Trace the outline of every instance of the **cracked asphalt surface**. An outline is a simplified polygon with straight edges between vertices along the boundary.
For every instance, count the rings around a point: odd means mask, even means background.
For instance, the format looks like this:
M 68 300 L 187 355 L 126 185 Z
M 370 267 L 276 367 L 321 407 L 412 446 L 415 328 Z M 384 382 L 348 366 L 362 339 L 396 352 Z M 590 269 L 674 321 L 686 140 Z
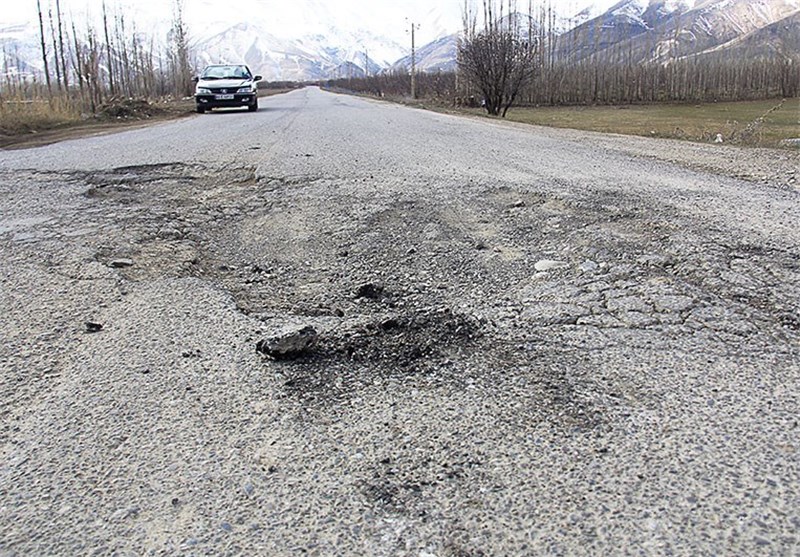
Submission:
M 795 555 L 800 554 L 800 344 L 800 196 L 796 187 L 797 152 L 743 149 L 537 128 L 432 113 L 307 89 L 264 100 L 258 114 L 220 112 L 142 129 L 0 154 L 0 424 L 0 555 L 344 555 L 468 557 L 503 555 Z M 300 358 L 275 362 L 255 352 L 260 339 L 310 325 L 319 332 L 316 345 Z

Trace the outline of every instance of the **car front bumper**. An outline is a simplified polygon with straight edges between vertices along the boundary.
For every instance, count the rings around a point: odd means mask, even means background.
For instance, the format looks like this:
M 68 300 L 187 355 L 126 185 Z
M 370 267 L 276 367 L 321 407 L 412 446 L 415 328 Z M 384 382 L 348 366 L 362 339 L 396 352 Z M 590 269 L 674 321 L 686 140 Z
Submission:
M 210 94 L 203 94 L 201 95 L 195 95 L 196 102 L 198 107 L 209 108 L 234 107 L 242 107 L 252 105 L 256 102 L 256 94 L 234 94 L 232 99 L 218 99 L 218 95 Z

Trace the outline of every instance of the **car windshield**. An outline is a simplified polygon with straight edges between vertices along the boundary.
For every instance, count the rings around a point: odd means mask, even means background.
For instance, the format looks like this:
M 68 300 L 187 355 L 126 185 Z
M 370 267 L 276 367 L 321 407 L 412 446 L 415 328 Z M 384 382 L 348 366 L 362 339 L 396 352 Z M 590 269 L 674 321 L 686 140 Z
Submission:
M 251 74 L 245 66 L 211 66 L 206 68 L 200 78 L 206 80 L 227 79 L 251 79 Z

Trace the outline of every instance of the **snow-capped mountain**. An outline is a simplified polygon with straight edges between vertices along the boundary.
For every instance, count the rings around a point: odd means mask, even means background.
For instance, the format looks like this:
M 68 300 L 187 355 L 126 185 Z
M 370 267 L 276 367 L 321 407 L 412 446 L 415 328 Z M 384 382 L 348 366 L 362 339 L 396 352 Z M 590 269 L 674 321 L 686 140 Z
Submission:
M 759 31 L 800 14 L 800 0 L 709 0 L 699 4 L 675 20 L 666 22 L 655 31 L 654 35 L 658 37 L 653 48 L 649 48 L 644 40 L 640 40 L 633 46 L 638 50 L 648 54 L 651 60 L 664 61 L 669 59 L 723 52 L 745 41 L 750 37 L 757 36 Z M 773 29 L 779 31 L 780 26 Z M 788 31 L 794 27 L 790 25 Z
M 456 67 L 458 41 L 459 33 L 449 35 L 445 36 L 423 46 L 416 51 L 416 66 L 418 71 L 423 72 L 430 73 L 454 71 Z M 389 71 L 403 73 L 410 71 L 411 65 L 411 56 L 410 54 L 400 59 L 389 67 Z
M 800 53 L 800 12 L 757 30 L 727 44 L 727 53 L 734 57 L 747 57 L 751 59 L 755 57 L 784 56 L 788 53 Z
M 385 31 L 388 15 L 384 13 L 380 22 L 365 16 L 362 1 L 355 12 L 332 11 L 329 6 L 334 3 L 314 0 L 294 0 L 301 7 L 303 26 L 297 29 L 297 17 L 272 13 L 261 18 L 251 19 L 246 25 L 237 24 L 199 40 L 196 48 L 202 62 L 243 61 L 271 80 L 307 80 L 342 77 L 357 77 L 385 70 L 400 71 L 410 68 L 410 37 L 408 30 L 412 21 L 419 26 L 417 34 L 417 66 L 420 71 L 449 71 L 455 68 L 457 38 L 461 25 L 461 2 L 446 0 L 438 2 L 412 1 L 405 3 L 392 3 L 396 10 L 396 32 L 389 34 Z M 532 15 L 535 22 L 552 20 L 559 33 L 570 29 L 589 18 L 602 13 L 615 0 L 567 0 L 559 2 L 537 0 L 532 3 Z M 385 28 L 382 34 L 359 26 L 353 30 L 353 21 L 372 24 L 369 29 Z M 265 0 L 246 0 L 259 3 Z
M 2 75 L 4 66 L 9 66 L 7 71 L 11 74 L 19 73 L 25 75 L 39 71 L 41 64 L 41 52 L 38 44 L 31 32 L 31 26 L 24 24 L 11 24 L 0 27 L 0 48 L 5 54 L 0 67 L 0 75 Z
M 289 3 L 270 0 L 237 0 L 235 9 L 223 0 L 185 0 L 185 16 L 199 66 L 212 62 L 245 62 L 268 80 L 304 80 L 372 74 L 391 67 L 402 67 L 402 59 L 410 54 L 410 24 L 417 24 L 417 46 L 421 55 L 419 67 L 425 72 L 452 69 L 455 59 L 455 36 L 460 31 L 463 5 L 461 0 L 370 0 L 293 0 Z M 105 0 L 111 13 L 124 13 L 144 36 L 141 44 L 150 44 L 150 37 L 163 45 L 169 31 L 172 3 L 156 0 Z M 3 31 L 0 23 L 0 47 L 5 45 L 7 52 L 20 52 L 23 63 L 20 71 L 42 71 L 34 2 L 21 2 L 20 7 L 27 9 L 13 33 Z M 533 11 L 537 19 L 552 18 L 559 30 L 567 30 L 604 11 L 615 0 L 534 0 Z M 62 8 L 79 22 L 90 21 L 98 28 L 99 8 L 87 0 L 61 0 Z M 0 22 L 9 14 L 5 10 L 0 16 Z M 52 0 L 42 0 L 45 7 Z
M 557 42 L 557 58 L 577 60 L 596 53 L 601 52 L 653 30 L 670 20 L 692 9 L 694 2 L 690 0 L 622 0 L 600 15 L 577 26 L 560 36 Z
M 622 0 L 601 15 L 590 20 L 559 36 L 556 51 L 558 58 L 577 61 L 593 55 L 606 60 L 627 60 L 634 63 L 646 61 L 664 62 L 673 59 L 725 51 L 744 41 L 750 36 L 757 37 L 759 30 L 775 25 L 772 34 L 793 34 L 793 27 L 789 25 L 782 26 L 777 23 L 800 13 L 800 0 L 656 0 Z M 757 39 L 752 38 L 747 43 L 752 45 Z M 774 43 L 785 44 L 778 38 Z M 796 56 L 798 51 L 788 51 Z
M 210 63 L 245 63 L 269 81 L 303 81 L 337 77 L 360 77 L 366 72 L 373 74 L 388 66 L 395 60 L 405 54 L 406 49 L 388 39 L 371 35 L 367 32 L 350 33 L 340 32 L 333 35 L 316 34 L 294 39 L 280 38 L 269 32 L 261 23 L 240 23 L 196 43 L 194 49 L 200 66 Z
M 378 11 L 375 4 L 344 0 L 334 2 L 319 0 L 294 0 L 288 3 L 279 3 L 272 0 L 244 0 L 246 10 L 218 20 L 202 21 L 201 17 L 192 23 L 191 13 L 186 13 L 191 25 L 197 29 L 195 47 L 201 64 L 213 62 L 245 62 L 268 80 L 313 80 L 334 77 L 354 77 L 379 72 L 410 52 L 410 38 L 405 32 L 410 23 L 405 21 L 403 5 L 392 4 Z M 418 1 L 412 1 L 407 6 L 408 16 L 424 22 L 422 36 L 430 40 L 450 33 L 447 25 L 452 24 L 452 14 L 440 7 L 431 7 Z M 247 23 L 240 22 L 241 13 L 247 13 Z M 208 14 L 207 10 L 193 9 L 195 14 Z M 210 5 L 220 0 L 201 0 Z
M 556 36 L 554 54 L 558 59 L 576 61 L 594 56 L 604 60 L 623 60 L 633 63 L 650 61 L 663 62 L 678 58 L 716 54 L 758 56 L 800 56 L 800 0 L 622 0 L 611 5 L 594 3 L 578 6 L 578 12 L 562 5 L 559 11 L 541 13 L 534 9 L 533 18 L 536 25 L 543 25 Z M 457 34 L 446 40 L 442 39 L 418 50 L 417 67 L 426 72 L 454 66 Z M 394 68 L 408 67 L 411 61 L 404 57 Z M 451 53 L 449 64 L 445 55 Z
M 400 71 L 410 66 L 410 23 L 417 23 L 417 66 L 420 71 L 448 71 L 455 67 L 458 34 L 461 26 L 461 2 L 453 0 L 407 0 L 401 3 L 384 0 L 296 0 L 286 3 L 273 0 L 237 0 L 236 10 L 225 7 L 220 0 L 187 0 L 185 15 L 198 65 L 222 62 L 243 62 L 270 81 L 295 80 L 302 81 L 341 77 L 356 77 L 388 70 Z M 535 24 L 545 28 L 548 36 L 557 36 L 554 53 L 560 59 L 578 60 L 601 53 L 609 59 L 624 54 L 630 61 L 662 60 L 747 46 L 762 52 L 792 49 L 797 31 L 795 23 L 800 12 L 800 0 L 534 0 L 531 15 Z M 0 25 L 0 44 L 11 72 L 41 73 L 38 27 L 35 16 L 13 25 Z M 135 25 L 147 45 L 152 37 L 162 51 L 170 26 L 169 2 L 140 0 L 152 9 L 136 11 Z M 60 0 L 71 12 L 76 2 L 87 0 Z M 78 11 L 79 16 L 91 22 L 92 14 Z M 759 40 L 774 46 L 759 50 Z
M 410 52 L 410 27 L 412 20 L 417 26 L 418 45 L 452 33 L 460 27 L 459 3 L 452 1 L 406 0 L 399 2 L 388 0 L 293 0 L 286 2 L 271 0 L 237 0 L 235 6 L 223 0 L 184 0 L 184 18 L 188 25 L 190 39 L 200 65 L 210 62 L 247 62 L 268 80 L 307 80 L 379 72 Z M 173 2 L 160 0 L 105 0 L 111 14 L 124 13 L 130 30 L 133 22 L 142 36 L 141 44 L 150 44 L 153 37 L 157 50 L 164 51 L 171 23 Z M 5 46 L 8 53 L 20 52 L 27 69 L 42 72 L 35 2 L 25 0 L 20 5 L 25 17 L 10 18 L 16 25 L 3 25 L 4 18 L 10 17 L 7 10 L 0 11 L 0 48 Z M 101 28 L 99 0 L 60 0 L 63 12 L 78 22 L 79 32 L 88 20 L 95 29 Z M 45 8 L 55 0 L 41 0 Z

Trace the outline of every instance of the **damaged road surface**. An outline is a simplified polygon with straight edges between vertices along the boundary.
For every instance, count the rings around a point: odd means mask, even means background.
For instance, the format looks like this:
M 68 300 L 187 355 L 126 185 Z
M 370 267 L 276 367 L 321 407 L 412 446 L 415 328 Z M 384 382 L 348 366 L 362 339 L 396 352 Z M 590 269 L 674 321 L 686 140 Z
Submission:
M 798 154 L 534 128 L 426 112 L 307 89 L 268 99 L 257 114 L 218 113 L 116 134 L 0 154 L 0 367 L 2 456 L 0 460 L 0 555 L 335 555 L 471 557 L 501 555 L 793 555 L 800 546 L 800 227 L 800 197 L 794 185 Z

